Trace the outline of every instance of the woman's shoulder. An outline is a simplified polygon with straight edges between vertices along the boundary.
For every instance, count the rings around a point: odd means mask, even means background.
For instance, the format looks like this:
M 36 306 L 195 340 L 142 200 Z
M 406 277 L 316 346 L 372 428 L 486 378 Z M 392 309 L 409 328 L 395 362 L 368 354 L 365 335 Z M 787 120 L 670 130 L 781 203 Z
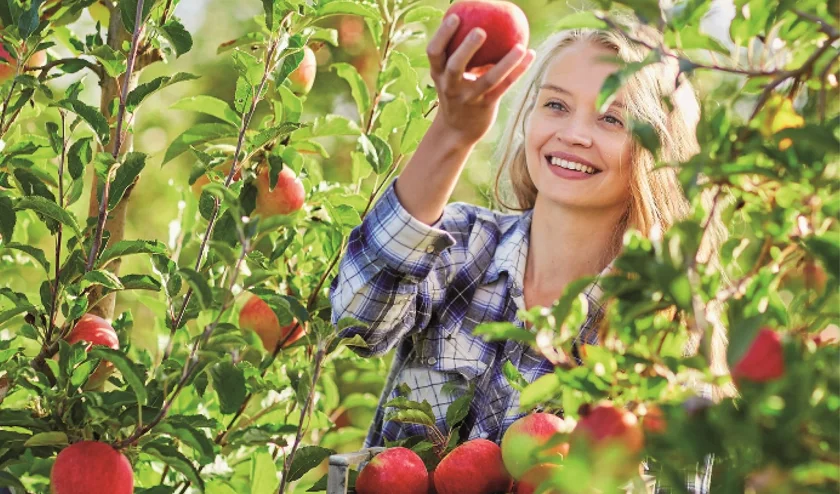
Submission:
M 451 202 L 445 208 L 441 218 L 436 226 L 450 232 L 459 231 L 470 231 L 477 227 L 503 234 L 515 226 L 522 217 L 522 213 L 507 213 L 467 202 Z

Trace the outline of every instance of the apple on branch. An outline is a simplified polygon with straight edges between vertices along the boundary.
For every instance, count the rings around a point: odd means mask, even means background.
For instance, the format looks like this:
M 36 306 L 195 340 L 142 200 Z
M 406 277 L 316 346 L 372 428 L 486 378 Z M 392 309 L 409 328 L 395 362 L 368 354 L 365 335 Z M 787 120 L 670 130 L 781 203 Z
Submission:
M 117 350 L 119 349 L 119 339 L 111 324 L 101 317 L 89 313 L 82 316 L 64 340 L 71 345 L 81 341 L 87 342 L 86 348 L 87 352 L 95 345 L 100 345 Z M 108 378 L 113 372 L 114 368 L 112 362 L 103 361 L 89 377 L 84 389 L 88 390 L 101 389 Z
M 483 494 L 501 492 L 509 492 L 513 483 L 513 479 L 504 466 L 501 449 L 495 442 L 485 439 L 473 439 L 458 446 L 442 459 L 436 468 L 433 477 L 436 490 L 438 494 Z
M 288 347 L 302 337 L 305 332 L 303 326 L 293 320 L 291 324 L 282 327 L 275 313 L 267 303 L 257 296 L 252 296 L 241 309 L 239 316 L 239 324 L 240 328 L 254 331 L 260 338 L 266 351 L 273 352 L 280 341 L 286 340 L 282 348 Z
M 446 50 L 447 57 L 451 56 L 474 28 L 482 28 L 488 35 L 484 42 L 467 64 L 467 70 L 472 71 L 477 68 L 480 73 L 484 71 L 486 66 L 498 63 L 506 54 L 518 44 L 527 47 L 529 40 L 529 25 L 527 17 L 517 5 L 509 1 L 489 0 L 461 0 L 452 4 L 447 11 L 445 16 L 453 14 L 458 16 L 460 23 Z
M 547 455 L 568 455 L 569 449 L 569 442 L 562 442 L 546 451 L 544 447 L 550 440 L 567 435 L 571 430 L 572 426 L 563 419 L 550 413 L 533 413 L 516 420 L 505 432 L 501 444 L 502 455 L 505 466 L 514 479 L 519 479 L 535 462 L 535 456 L 537 452 Z
M 295 70 L 288 76 L 289 82 L 289 86 L 292 92 L 298 95 L 306 95 L 313 87 L 317 71 L 317 62 L 316 57 L 312 49 L 304 45 L 303 52 L 303 59 Z
M 83 441 L 71 445 L 61 451 L 58 455 L 53 465 L 50 476 L 50 484 L 51 494 L 132 494 L 134 489 L 133 471 L 131 465 L 125 456 L 108 444 L 96 441 Z
M 302 183 L 292 170 L 284 165 L 277 178 L 277 182 L 273 190 L 270 186 L 268 166 L 262 166 L 257 175 L 256 184 L 257 192 L 255 213 L 265 216 L 285 215 L 293 213 L 301 209 L 305 201 L 305 191 Z

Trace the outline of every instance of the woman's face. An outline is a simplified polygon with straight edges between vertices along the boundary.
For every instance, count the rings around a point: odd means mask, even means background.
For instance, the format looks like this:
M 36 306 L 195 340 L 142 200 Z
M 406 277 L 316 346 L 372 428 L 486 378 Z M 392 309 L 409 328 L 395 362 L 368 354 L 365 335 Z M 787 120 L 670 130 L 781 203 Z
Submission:
M 613 51 L 589 42 L 575 42 L 561 50 L 549 63 L 538 88 L 536 103 L 526 122 L 525 135 L 526 160 L 530 176 L 538 191 L 538 201 L 547 200 L 564 207 L 596 209 L 626 209 L 630 194 L 632 139 L 623 105 L 623 95 L 620 91 L 610 107 L 600 114 L 595 104 L 604 80 L 619 66 L 601 59 L 616 56 Z

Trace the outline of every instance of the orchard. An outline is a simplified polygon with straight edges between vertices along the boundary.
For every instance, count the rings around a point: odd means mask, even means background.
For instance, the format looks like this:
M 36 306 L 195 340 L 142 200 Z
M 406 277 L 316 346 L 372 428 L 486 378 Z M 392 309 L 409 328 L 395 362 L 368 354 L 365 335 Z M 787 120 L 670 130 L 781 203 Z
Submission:
M 488 321 L 474 330 L 489 346 L 515 340 L 550 362 L 554 371 L 529 381 L 514 365 L 504 365 L 505 388 L 518 395 L 520 415 L 497 442 L 464 434 L 474 387 L 462 391 L 438 420 L 428 401 L 412 401 L 412 383 L 397 383 L 397 396 L 385 403 L 384 420 L 410 424 L 423 433 L 393 441 L 349 472 L 347 492 L 442 494 L 645 492 L 652 480 L 684 493 L 686 473 L 710 465 L 712 493 L 836 493 L 840 484 L 840 227 L 840 91 L 840 13 L 837 2 L 595 0 L 590 6 L 547 0 L 273 0 L 229 2 L 214 0 L 0 0 L 0 493 L 105 494 L 256 494 L 328 491 L 328 457 L 362 450 L 394 355 L 368 358 L 366 341 L 339 335 L 361 321 L 333 318 L 329 293 L 351 233 L 361 223 L 416 150 L 439 108 L 425 47 L 448 10 L 460 17 L 460 27 L 447 51 L 451 54 L 475 26 L 488 33 L 464 77 L 480 77 L 517 44 L 532 46 L 556 31 L 575 28 L 626 30 L 627 19 L 659 28 L 665 35 L 642 62 L 622 64 L 601 87 L 598 101 L 606 106 L 629 79 L 646 66 L 673 60 L 699 94 L 698 153 L 680 164 L 656 153 L 663 145 L 651 125 L 631 124 L 632 138 L 657 157 L 657 168 L 674 168 L 692 207 L 684 220 L 649 237 L 627 231 L 614 273 L 600 279 L 606 309 L 597 344 L 577 345 L 577 329 L 587 317 L 586 278 L 571 283 L 552 305 L 518 311 L 523 325 Z M 510 112 L 506 95 L 494 131 L 474 151 L 452 199 L 504 211 L 493 197 L 496 135 Z M 703 262 L 700 251 L 715 216 L 727 227 L 717 262 Z M 726 369 L 711 368 L 716 326 L 727 330 Z

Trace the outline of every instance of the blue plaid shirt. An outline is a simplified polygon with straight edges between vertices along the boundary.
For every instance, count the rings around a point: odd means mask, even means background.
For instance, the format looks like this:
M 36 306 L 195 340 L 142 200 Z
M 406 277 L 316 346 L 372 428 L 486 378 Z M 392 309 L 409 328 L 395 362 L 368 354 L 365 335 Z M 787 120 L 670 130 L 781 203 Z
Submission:
M 522 327 L 516 311 L 525 308 L 523 286 L 532 210 L 519 214 L 504 214 L 466 203 L 449 203 L 438 221 L 430 227 L 413 217 L 399 204 L 393 181 L 360 225 L 353 230 L 337 276 L 331 284 L 332 323 L 350 316 L 370 326 L 345 328 L 340 337 L 360 336 L 369 347 L 352 347 L 360 356 L 379 357 L 396 347 L 395 358 L 364 446 L 383 446 L 385 439 L 391 441 L 425 433 L 424 426 L 386 421 L 384 403 L 397 396 L 396 386 L 404 382 L 411 390 L 409 400 L 430 403 L 440 430 L 448 430 L 445 418 L 448 406 L 474 383 L 475 395 L 461 431 L 469 431 L 467 439 L 486 438 L 499 443 L 506 428 L 527 412 L 519 410 L 519 392 L 510 386 L 501 369 L 510 361 L 529 383 L 555 370 L 549 361 L 528 346 L 515 342 L 488 342 L 471 333 L 480 322 L 509 321 Z M 595 282 L 584 291 L 588 301 L 588 317 L 579 330 L 578 342 L 597 344 L 597 323 L 602 315 L 599 286 Z M 711 471 L 708 464 L 701 474 L 688 480 L 688 492 L 707 494 Z

